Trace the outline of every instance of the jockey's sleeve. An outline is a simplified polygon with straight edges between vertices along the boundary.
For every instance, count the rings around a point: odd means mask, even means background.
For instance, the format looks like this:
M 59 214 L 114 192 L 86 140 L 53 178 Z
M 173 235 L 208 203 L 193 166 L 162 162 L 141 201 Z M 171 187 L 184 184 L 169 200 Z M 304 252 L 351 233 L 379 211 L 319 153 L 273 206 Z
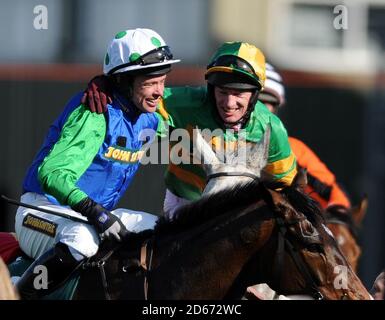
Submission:
M 54 196 L 61 204 L 73 206 L 88 196 L 75 185 L 78 180 L 91 164 L 104 140 L 106 131 L 106 121 L 103 114 L 93 113 L 81 105 L 70 114 L 64 125 L 59 139 L 54 145 L 38 169 L 38 175 L 39 181 L 44 191 Z
M 315 153 L 312 149 L 303 142 L 298 139 L 289 136 L 289 142 L 293 151 L 296 156 L 298 165 L 307 169 L 308 177 L 308 191 L 321 205 L 324 208 L 331 205 L 340 205 L 349 208 L 351 204 L 347 196 L 339 186 L 334 175 Z
M 297 173 L 296 162 L 296 158 L 294 154 L 291 149 L 288 139 L 287 131 L 286 130 L 279 118 L 274 115 L 271 115 L 271 122 L 270 120 L 271 129 L 269 151 L 268 162 L 264 170 L 273 177 L 277 181 L 282 182 L 287 185 L 291 185 Z

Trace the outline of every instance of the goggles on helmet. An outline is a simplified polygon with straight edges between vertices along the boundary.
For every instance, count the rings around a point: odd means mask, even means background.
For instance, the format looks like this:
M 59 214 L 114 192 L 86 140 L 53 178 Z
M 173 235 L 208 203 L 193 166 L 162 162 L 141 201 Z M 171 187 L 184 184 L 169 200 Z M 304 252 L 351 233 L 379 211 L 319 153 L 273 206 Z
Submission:
M 224 55 L 219 57 L 213 62 L 209 65 L 208 64 L 208 69 L 214 68 L 217 67 L 227 67 L 241 71 L 248 73 L 259 78 L 254 69 L 247 61 L 239 57 L 232 55 Z
M 115 72 L 120 69 L 125 68 L 129 66 L 136 65 L 150 65 L 152 64 L 164 62 L 166 60 L 170 60 L 173 58 L 173 54 L 172 54 L 170 49 L 169 46 L 163 46 L 150 51 L 131 62 L 123 64 L 111 69 L 107 74 L 111 74 Z

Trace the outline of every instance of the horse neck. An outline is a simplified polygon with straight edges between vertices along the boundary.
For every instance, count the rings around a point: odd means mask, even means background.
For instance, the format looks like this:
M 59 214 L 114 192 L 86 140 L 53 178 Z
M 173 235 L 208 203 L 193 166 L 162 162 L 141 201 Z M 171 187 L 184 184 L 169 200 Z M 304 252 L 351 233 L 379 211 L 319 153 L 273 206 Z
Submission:
M 158 246 L 155 253 L 151 288 L 157 288 L 151 294 L 153 298 L 172 299 L 220 299 L 224 297 L 239 274 L 242 268 L 258 248 L 259 241 L 265 241 L 267 233 L 262 236 L 258 233 L 256 227 L 245 214 L 232 222 L 223 225 L 225 219 L 213 221 L 186 233 L 182 239 L 177 240 L 179 248 L 170 255 L 170 246 L 175 245 L 175 241 L 168 240 L 169 246 Z M 239 228 L 234 237 L 234 229 Z M 230 216 L 235 213 L 231 212 L 225 215 Z M 252 238 L 258 236 L 258 239 Z

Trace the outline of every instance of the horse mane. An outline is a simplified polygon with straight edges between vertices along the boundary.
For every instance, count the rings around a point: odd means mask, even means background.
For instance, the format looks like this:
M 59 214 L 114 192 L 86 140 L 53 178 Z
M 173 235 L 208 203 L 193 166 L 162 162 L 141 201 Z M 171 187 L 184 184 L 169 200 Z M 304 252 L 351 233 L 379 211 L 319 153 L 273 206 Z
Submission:
M 174 218 L 170 220 L 165 217 L 160 217 L 157 222 L 154 230 L 156 234 L 163 233 L 168 234 L 181 232 L 200 225 L 225 213 L 233 211 L 240 208 L 245 208 L 250 205 L 265 197 L 267 188 L 272 189 L 276 189 L 281 188 L 284 195 L 295 209 L 301 211 L 313 223 L 319 224 L 321 213 L 317 204 L 311 197 L 300 191 L 295 186 L 285 186 L 283 183 L 267 180 L 263 182 L 256 180 L 241 186 L 237 185 L 208 196 L 204 196 L 198 200 L 193 202 L 178 209 L 175 213 Z
M 197 200 L 180 208 L 176 211 L 174 216 L 171 220 L 165 217 L 160 217 L 157 222 L 155 228 L 155 233 L 173 233 L 178 232 L 198 226 L 227 212 L 249 205 L 257 200 L 256 195 L 260 194 L 261 186 L 260 181 L 253 181 L 253 182 L 240 186 L 236 185 L 211 195 L 204 196 Z
M 294 209 L 303 213 L 306 217 L 314 226 L 318 227 L 322 223 L 324 223 L 324 218 L 322 212 L 321 214 L 321 209 L 317 201 L 312 198 L 307 194 L 294 186 L 283 187 L 282 192 L 289 202 L 294 208 Z

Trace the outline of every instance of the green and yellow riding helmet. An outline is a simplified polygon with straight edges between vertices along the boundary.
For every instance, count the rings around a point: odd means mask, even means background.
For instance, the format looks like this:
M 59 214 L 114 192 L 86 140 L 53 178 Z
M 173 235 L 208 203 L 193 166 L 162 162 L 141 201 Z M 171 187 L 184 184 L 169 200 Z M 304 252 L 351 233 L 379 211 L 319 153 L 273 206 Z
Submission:
M 213 96 L 213 87 L 216 86 L 241 90 L 249 90 L 253 91 L 253 95 L 250 100 L 248 111 L 240 121 L 242 125 L 247 122 L 254 108 L 258 98 L 259 92 L 263 89 L 265 81 L 265 58 L 263 54 L 258 48 L 251 44 L 244 42 L 226 42 L 219 47 L 210 60 L 205 74 L 205 78 L 208 83 L 208 91 L 210 96 Z
M 244 42 L 226 42 L 218 48 L 218 49 L 211 58 L 206 71 L 205 77 L 209 84 L 231 88 L 240 89 L 255 89 L 259 91 L 263 88 L 265 80 L 265 58 L 262 52 L 255 46 Z

